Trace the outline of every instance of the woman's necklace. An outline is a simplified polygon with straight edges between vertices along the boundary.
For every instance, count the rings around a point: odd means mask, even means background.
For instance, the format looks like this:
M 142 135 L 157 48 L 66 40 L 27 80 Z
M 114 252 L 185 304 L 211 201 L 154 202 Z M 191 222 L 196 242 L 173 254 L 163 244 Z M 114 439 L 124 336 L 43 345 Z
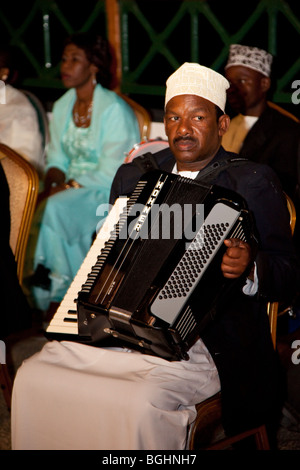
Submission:
M 78 107 L 78 101 L 76 101 L 73 112 L 73 118 L 75 123 L 77 127 L 88 127 L 90 123 L 92 111 L 93 104 L 93 100 L 92 99 L 85 113 L 80 115 L 79 116 Z

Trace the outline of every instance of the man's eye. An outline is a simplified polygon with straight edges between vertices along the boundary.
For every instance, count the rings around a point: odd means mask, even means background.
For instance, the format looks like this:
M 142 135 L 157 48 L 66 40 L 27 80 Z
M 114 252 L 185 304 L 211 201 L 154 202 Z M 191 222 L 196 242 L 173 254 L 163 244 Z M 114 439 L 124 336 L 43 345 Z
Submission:
M 194 118 L 198 121 L 202 120 L 203 118 L 203 116 L 197 116 Z

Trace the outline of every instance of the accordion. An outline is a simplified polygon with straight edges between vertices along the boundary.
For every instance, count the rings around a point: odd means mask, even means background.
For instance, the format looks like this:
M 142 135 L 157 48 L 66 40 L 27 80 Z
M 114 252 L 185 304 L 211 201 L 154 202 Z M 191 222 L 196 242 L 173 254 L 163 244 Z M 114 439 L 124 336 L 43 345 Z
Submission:
M 170 360 L 187 359 L 189 349 L 209 322 L 214 318 L 217 304 L 230 295 L 233 281 L 224 278 L 220 268 L 221 260 L 226 248 L 223 243 L 226 238 L 236 238 L 255 244 L 253 221 L 244 199 L 235 192 L 216 185 L 203 185 L 197 181 L 158 170 L 154 170 L 142 176 L 128 201 L 106 243 L 82 286 L 77 299 L 78 335 L 94 344 L 99 344 L 108 338 L 115 338 L 119 344 Z

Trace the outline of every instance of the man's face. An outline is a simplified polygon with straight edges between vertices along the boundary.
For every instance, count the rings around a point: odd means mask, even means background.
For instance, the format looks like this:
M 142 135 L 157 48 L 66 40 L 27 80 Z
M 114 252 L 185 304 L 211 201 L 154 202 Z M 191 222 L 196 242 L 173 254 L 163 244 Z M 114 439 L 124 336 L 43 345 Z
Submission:
M 260 73 L 247 67 L 241 66 L 230 66 L 225 73 L 226 77 L 230 84 L 230 87 L 227 91 L 228 101 L 233 110 L 242 114 L 255 115 L 259 115 L 255 112 L 262 102 L 264 102 L 266 93 L 270 86 L 270 79 L 264 76 Z
M 178 170 L 185 170 L 194 171 L 202 169 L 214 156 L 217 152 L 220 146 L 221 138 L 226 131 L 229 125 L 229 117 L 226 115 L 221 116 L 217 122 L 216 106 L 208 100 L 195 95 L 181 95 L 172 98 L 167 104 L 164 120 L 165 126 L 165 131 L 169 141 L 170 148 L 176 159 Z

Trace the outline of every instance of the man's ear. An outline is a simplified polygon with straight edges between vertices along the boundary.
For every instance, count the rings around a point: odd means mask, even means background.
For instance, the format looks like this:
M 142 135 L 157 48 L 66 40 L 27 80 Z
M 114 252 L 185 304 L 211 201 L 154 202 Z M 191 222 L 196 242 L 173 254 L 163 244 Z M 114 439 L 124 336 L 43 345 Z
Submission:
M 271 79 L 268 77 L 263 77 L 261 80 L 261 88 L 264 93 L 265 93 L 270 89 L 271 83 Z
M 218 123 L 219 127 L 219 136 L 222 137 L 227 131 L 229 127 L 230 123 L 230 117 L 226 114 L 222 114 L 224 115 L 220 116 Z

